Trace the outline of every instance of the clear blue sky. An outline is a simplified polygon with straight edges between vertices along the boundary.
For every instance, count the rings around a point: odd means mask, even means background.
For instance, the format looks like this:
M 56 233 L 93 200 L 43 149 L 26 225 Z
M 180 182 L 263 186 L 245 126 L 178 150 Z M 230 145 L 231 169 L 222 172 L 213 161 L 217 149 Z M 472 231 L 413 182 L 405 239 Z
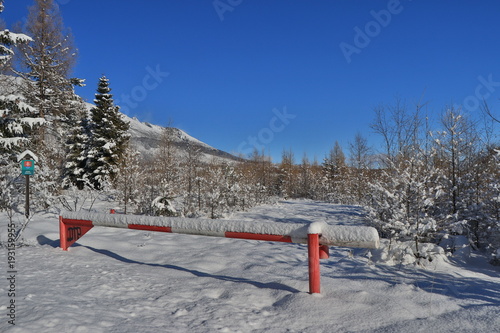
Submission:
M 229 152 L 249 152 L 254 145 L 263 148 L 278 163 L 283 149 L 293 149 L 298 163 L 305 152 L 321 161 L 337 139 L 346 150 L 349 143 L 359 131 L 376 146 L 377 136 L 368 128 L 373 116 L 373 107 L 381 103 L 391 104 L 398 95 L 411 106 L 420 99 L 428 103 L 429 113 L 437 118 L 446 105 L 467 102 L 470 113 L 477 114 L 475 107 L 478 97 L 485 98 L 496 110 L 500 110 L 500 2 L 496 0 L 478 1 L 449 0 L 445 1 L 417 0 L 386 1 L 252 0 L 144 0 L 58 0 L 66 26 L 72 29 L 79 52 L 79 60 L 73 75 L 87 79 L 87 86 L 77 92 L 91 102 L 100 74 L 108 76 L 115 97 L 126 114 L 155 124 L 166 125 L 169 121 L 198 139 Z M 31 0 L 6 0 L 2 17 L 8 25 L 26 17 Z

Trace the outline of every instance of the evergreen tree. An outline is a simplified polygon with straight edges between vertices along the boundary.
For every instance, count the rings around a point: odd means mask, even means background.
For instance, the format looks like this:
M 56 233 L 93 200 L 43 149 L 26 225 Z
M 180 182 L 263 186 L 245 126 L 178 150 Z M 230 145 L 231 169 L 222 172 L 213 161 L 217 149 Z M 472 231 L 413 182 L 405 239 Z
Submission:
M 45 122 L 38 115 L 38 110 L 26 103 L 26 99 L 18 91 L 19 80 L 10 76 L 1 75 L 0 78 L 0 210 L 7 209 L 13 209 L 16 205 L 15 201 L 20 197 L 16 190 L 12 185 L 13 179 L 19 175 L 16 156 L 23 149 L 30 146 L 32 142 L 32 130 Z M 11 47 L 24 43 L 29 43 L 31 38 L 23 34 L 17 34 L 13 33 L 8 30 L 0 31 L 0 66 L 3 72 L 10 67 L 10 62 L 14 53 Z M 0 12 L 4 11 L 3 1 L 0 0 Z
M 117 174 L 120 161 L 124 155 L 129 139 L 128 128 L 129 130 L 129 124 L 123 120 L 118 106 L 115 106 L 109 85 L 109 80 L 103 75 L 99 80 L 97 91 L 95 95 L 95 107 L 91 109 L 91 145 L 88 157 L 88 165 L 92 172 L 90 180 L 95 189 L 102 189 L 114 181 Z
M 35 4 L 29 9 L 27 28 L 27 33 L 31 35 L 34 41 L 22 48 L 24 58 L 23 62 L 28 71 L 27 77 L 35 82 L 35 89 L 30 88 L 26 92 L 32 103 L 38 107 L 41 117 L 49 117 L 50 121 L 63 120 L 69 112 L 67 100 L 73 100 L 73 83 L 82 83 L 77 80 L 68 78 L 76 59 L 76 51 L 72 44 L 72 37 L 68 30 L 64 27 L 58 5 L 52 0 L 35 0 Z
M 88 168 L 88 151 L 90 146 L 91 134 L 91 130 L 89 121 L 87 118 L 83 118 L 78 122 L 76 122 L 74 127 L 70 130 L 70 134 L 66 142 L 67 153 L 66 154 L 66 162 L 63 174 L 65 187 L 72 185 L 77 186 L 78 189 L 82 190 L 86 184 L 89 185 L 89 174 L 91 173 Z
M 38 109 L 40 117 L 47 120 L 46 125 L 41 128 L 37 135 L 37 152 L 45 161 L 49 161 L 53 165 L 47 166 L 54 177 L 58 178 L 65 159 L 64 148 L 71 127 L 82 118 L 86 111 L 82 99 L 76 95 L 74 89 L 75 85 L 82 86 L 84 80 L 70 78 L 71 71 L 76 61 L 77 52 L 72 43 L 71 33 L 64 26 L 59 8 L 55 0 L 35 0 L 34 4 L 29 10 L 26 31 L 33 38 L 33 42 L 20 47 L 22 58 L 18 62 L 22 67 L 15 70 L 24 80 L 25 84 L 23 94 L 29 103 Z
M 25 102 L 25 98 L 20 95 L 10 94 L 4 90 L 9 88 L 5 86 L 14 81 L 13 77 L 0 77 L 0 151 L 3 155 L 10 152 L 12 154 L 19 153 L 22 148 L 30 145 L 32 141 L 32 137 L 31 133 L 34 128 L 45 123 L 43 118 L 37 117 L 37 110 Z
M 39 118 L 37 110 L 33 107 L 26 103 L 26 99 L 18 93 L 18 85 L 19 81 L 15 78 L 7 76 L 1 76 L 0 81 L 0 151 L 2 155 L 6 154 L 19 152 L 21 146 L 29 144 L 31 140 L 30 131 L 34 125 L 39 125 L 43 123 L 43 119 Z M 32 39 L 26 35 L 13 33 L 8 30 L 0 31 L 0 65 L 3 69 L 8 65 L 14 53 L 11 47 L 17 44 L 29 43 Z M 0 12 L 4 10 L 3 1 L 0 1 Z

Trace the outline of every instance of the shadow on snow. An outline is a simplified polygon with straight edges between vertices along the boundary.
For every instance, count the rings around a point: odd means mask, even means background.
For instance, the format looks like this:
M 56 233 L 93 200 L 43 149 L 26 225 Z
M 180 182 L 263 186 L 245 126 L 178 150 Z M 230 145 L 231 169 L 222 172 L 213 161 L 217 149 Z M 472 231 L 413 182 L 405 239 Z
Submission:
M 425 268 L 410 266 L 393 266 L 382 264 L 367 264 L 367 262 L 357 258 L 348 258 L 337 251 L 331 251 L 331 256 L 330 261 L 322 264 L 322 266 L 341 269 L 347 273 L 343 276 L 328 276 L 329 278 L 338 279 L 342 279 L 373 280 L 384 281 L 392 285 L 403 284 L 413 285 L 418 288 L 427 292 L 447 296 L 461 301 L 460 303 L 463 308 L 472 308 L 480 306 L 500 306 L 500 285 L 498 282 L 479 277 L 461 276 L 454 274 L 443 272 L 439 272 L 430 268 Z M 494 278 L 499 276 L 498 268 L 494 267 L 475 267 L 471 265 L 460 268 L 476 274 L 481 274 Z M 461 264 L 452 262 L 450 264 L 458 267 Z
M 286 285 L 277 282 L 267 283 L 263 283 L 243 278 L 227 276 L 223 275 L 211 274 L 174 265 L 166 264 L 147 263 L 129 259 L 113 252 L 109 251 L 110 250 L 99 249 L 75 243 L 72 247 L 77 247 L 81 246 L 99 254 L 104 255 L 119 261 L 129 264 L 145 265 L 145 266 L 166 268 L 189 273 L 195 275 L 193 276 L 211 278 L 223 281 L 226 281 L 238 283 L 244 283 L 252 285 L 258 288 L 265 289 L 281 290 L 293 293 L 300 293 L 301 291 Z M 48 245 L 55 248 L 61 247 L 59 240 L 52 240 L 40 234 L 37 238 L 37 240 L 40 245 Z

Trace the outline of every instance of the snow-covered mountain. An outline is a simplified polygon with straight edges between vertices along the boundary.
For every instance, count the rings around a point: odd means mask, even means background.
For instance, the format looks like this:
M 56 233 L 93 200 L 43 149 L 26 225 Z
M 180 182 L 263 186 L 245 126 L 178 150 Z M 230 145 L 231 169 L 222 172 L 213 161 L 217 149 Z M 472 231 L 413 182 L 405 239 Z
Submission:
M 130 123 L 130 128 L 131 142 L 134 148 L 138 150 L 146 159 L 152 158 L 158 150 L 160 146 L 162 134 L 165 129 L 164 127 L 140 121 L 136 118 L 131 118 L 125 115 L 124 116 L 125 120 Z M 215 148 L 189 135 L 180 129 L 174 128 L 169 128 L 171 137 L 173 143 L 181 154 L 186 153 L 189 147 L 195 147 L 201 152 L 203 160 L 208 161 L 214 158 L 216 158 L 231 162 L 242 161 L 242 159 L 228 153 Z
M 136 117 L 132 118 L 122 113 L 125 120 L 130 123 L 131 144 L 141 153 L 143 158 L 148 159 L 153 158 L 159 147 L 162 134 L 165 128 L 160 126 L 139 121 Z M 180 154 L 186 153 L 189 147 L 198 149 L 202 156 L 202 161 L 209 161 L 215 158 L 228 162 L 243 161 L 243 159 L 215 148 L 189 135 L 180 129 L 174 128 L 169 128 L 172 133 L 172 139 Z M 23 79 L 7 75 L 0 75 L 0 93 L 10 98 L 22 98 L 22 94 L 18 88 L 23 85 Z M 88 112 L 96 105 L 86 102 L 85 104 Z

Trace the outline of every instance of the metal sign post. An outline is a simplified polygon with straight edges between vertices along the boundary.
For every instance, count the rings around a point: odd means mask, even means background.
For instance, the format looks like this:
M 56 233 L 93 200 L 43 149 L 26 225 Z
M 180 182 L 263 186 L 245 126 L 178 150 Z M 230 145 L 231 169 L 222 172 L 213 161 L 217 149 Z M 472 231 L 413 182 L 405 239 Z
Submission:
M 26 181 L 25 214 L 26 218 L 29 218 L 30 213 L 30 200 L 29 196 L 30 180 L 30 176 L 35 174 L 35 164 L 38 160 L 35 154 L 28 150 L 27 150 L 18 156 L 18 160 L 20 163 L 21 169 L 21 173 L 26 176 Z
M 29 195 L 29 191 L 30 175 L 25 175 L 26 179 L 26 185 L 25 210 L 25 214 L 26 218 L 29 218 L 30 212 L 30 206 Z

